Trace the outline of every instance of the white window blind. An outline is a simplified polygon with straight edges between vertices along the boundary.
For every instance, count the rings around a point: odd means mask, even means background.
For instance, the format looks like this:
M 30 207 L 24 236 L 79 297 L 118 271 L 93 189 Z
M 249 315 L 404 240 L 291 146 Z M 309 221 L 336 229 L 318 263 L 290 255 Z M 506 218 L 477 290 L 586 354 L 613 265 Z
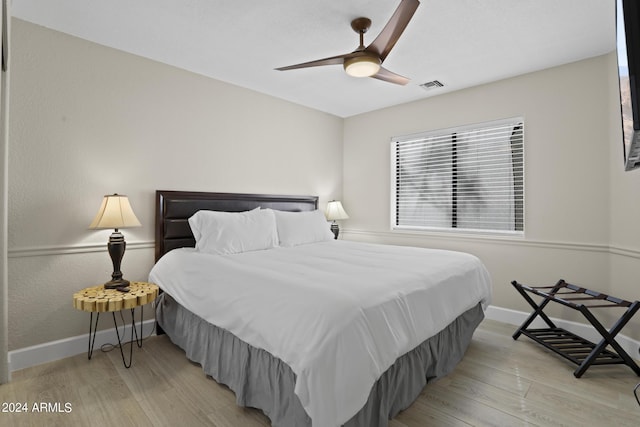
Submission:
M 524 123 L 521 118 L 431 132 L 392 139 L 392 212 L 393 228 L 446 229 L 522 234 L 524 230 L 524 163 L 523 159 Z

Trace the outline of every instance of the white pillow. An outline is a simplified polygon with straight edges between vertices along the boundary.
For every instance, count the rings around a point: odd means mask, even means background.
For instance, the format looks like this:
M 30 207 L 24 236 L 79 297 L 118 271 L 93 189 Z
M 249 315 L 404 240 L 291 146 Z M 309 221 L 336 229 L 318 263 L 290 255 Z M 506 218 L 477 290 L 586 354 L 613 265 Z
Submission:
M 274 210 L 275 215 L 278 235 L 280 245 L 287 247 L 310 243 L 332 240 L 334 236 L 330 229 L 330 225 L 325 218 L 324 213 L 318 210 L 303 212 L 289 212 Z
M 251 211 L 241 212 L 226 212 L 202 210 L 195 213 L 188 221 L 195 238 L 197 251 L 215 254 L 229 254 L 273 248 L 278 245 L 278 240 L 274 212 L 257 208 Z

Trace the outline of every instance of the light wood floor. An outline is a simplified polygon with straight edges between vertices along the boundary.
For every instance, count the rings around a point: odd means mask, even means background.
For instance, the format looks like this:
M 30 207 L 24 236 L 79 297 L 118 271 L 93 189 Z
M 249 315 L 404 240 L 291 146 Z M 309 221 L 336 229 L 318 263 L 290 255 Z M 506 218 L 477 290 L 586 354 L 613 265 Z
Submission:
M 640 409 L 633 396 L 633 388 L 640 380 L 627 366 L 603 366 L 590 368 L 580 380 L 573 377 L 574 366 L 523 337 L 516 341 L 511 338 L 514 327 L 485 319 L 477 331 L 465 357 L 452 374 L 426 387 L 416 402 L 390 422 L 391 427 L 418 426 L 640 426 Z M 162 336 L 148 339 L 142 349 L 135 348 L 133 366 L 128 370 L 123 368 L 118 349 L 108 353 L 97 352 L 91 361 L 82 355 L 15 372 L 11 384 L 0 385 L 0 402 L 26 402 L 31 413 L 0 413 L 1 426 L 199 426 L 269 426 L 269 421 L 260 411 L 236 407 L 233 392 L 205 376 L 199 366 L 187 361 L 183 352 Z M 66 402 L 72 406 L 69 413 L 32 413 L 33 404 L 48 403 L 54 410 L 57 403 L 64 412 Z

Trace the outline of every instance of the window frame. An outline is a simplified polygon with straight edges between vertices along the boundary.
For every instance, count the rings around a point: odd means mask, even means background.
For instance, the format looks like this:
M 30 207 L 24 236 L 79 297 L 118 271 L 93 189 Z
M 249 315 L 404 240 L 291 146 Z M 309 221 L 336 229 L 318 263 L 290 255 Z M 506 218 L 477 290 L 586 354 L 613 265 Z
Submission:
M 520 116 L 496 120 L 437 129 L 405 135 L 391 137 L 389 145 L 390 149 L 390 230 L 399 232 L 440 233 L 448 235 L 454 234 L 461 235 L 473 235 L 495 237 L 524 238 L 526 228 L 525 163 L 525 118 Z M 522 230 L 508 230 L 463 228 L 449 227 L 406 225 L 396 225 L 397 219 L 397 185 L 396 144 L 413 140 L 436 137 L 485 129 L 493 126 L 516 125 L 522 123 L 522 149 L 520 154 L 522 158 L 521 162 L 522 172 L 521 178 L 522 206 L 521 218 L 522 224 Z M 455 179 L 450 181 L 453 185 Z

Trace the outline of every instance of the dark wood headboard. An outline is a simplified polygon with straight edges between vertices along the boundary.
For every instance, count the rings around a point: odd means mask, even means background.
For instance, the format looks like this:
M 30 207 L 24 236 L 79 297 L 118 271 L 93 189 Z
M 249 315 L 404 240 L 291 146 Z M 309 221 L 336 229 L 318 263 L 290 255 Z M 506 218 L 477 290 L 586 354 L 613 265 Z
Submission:
M 285 211 L 310 211 L 318 208 L 318 196 L 291 196 L 233 193 L 223 193 L 180 191 L 166 191 L 156 190 L 155 261 L 170 250 L 182 247 L 195 247 L 195 241 L 187 219 L 199 210 L 209 210 L 231 212 L 240 212 L 249 210 L 259 207 Z

